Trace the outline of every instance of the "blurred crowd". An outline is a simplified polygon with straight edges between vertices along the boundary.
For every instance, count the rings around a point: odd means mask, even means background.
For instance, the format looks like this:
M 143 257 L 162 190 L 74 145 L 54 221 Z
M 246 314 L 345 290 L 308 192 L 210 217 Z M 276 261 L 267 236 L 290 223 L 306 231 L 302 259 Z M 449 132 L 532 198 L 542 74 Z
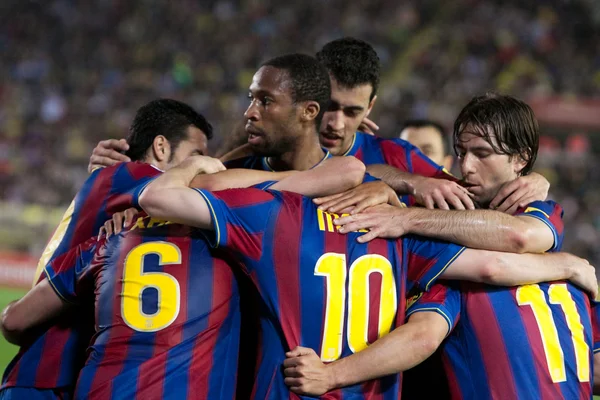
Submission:
M 22 215 L 38 228 L 44 218 L 33 218 L 65 207 L 87 175 L 87 159 L 96 142 L 109 137 L 124 138 L 136 108 L 155 97 L 170 97 L 185 101 L 204 113 L 215 126 L 217 134 L 212 147 L 214 152 L 239 125 L 247 103 L 247 88 L 258 63 L 272 56 L 290 52 L 315 53 L 324 43 L 342 36 L 353 36 L 369 41 L 378 52 L 383 66 L 381 90 L 372 116 L 381 128 L 381 136 L 397 136 L 399 127 L 406 118 L 432 118 L 449 127 L 461 106 L 472 96 L 493 89 L 523 98 L 557 95 L 593 97 L 600 93 L 600 5 L 594 0 L 541 0 L 533 2 L 478 0 L 443 1 L 439 0 L 363 0 L 352 2 L 337 0 L 279 2 L 271 0 L 187 0 L 169 1 L 147 0 L 49 0 L 45 1 L 5 0 L 0 6 L 0 50 L 0 176 L 3 228 L 13 240 Z M 600 263 L 598 251 L 600 240 L 600 177 L 593 165 L 599 151 L 594 131 L 581 139 L 589 141 L 585 151 L 574 151 L 565 135 L 546 146 L 540 156 L 540 169 L 552 181 L 552 195 L 565 204 L 569 248 Z M 47 236 L 39 233 L 34 243 L 12 240 L 10 245 L 36 252 Z

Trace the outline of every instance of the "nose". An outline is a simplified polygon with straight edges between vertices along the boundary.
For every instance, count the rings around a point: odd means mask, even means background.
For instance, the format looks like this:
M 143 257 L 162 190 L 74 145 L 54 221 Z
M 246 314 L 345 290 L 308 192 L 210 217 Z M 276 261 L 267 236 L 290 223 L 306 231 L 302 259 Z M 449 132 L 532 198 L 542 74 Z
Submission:
M 256 121 L 260 119 L 260 114 L 258 110 L 258 108 L 254 100 L 253 99 L 244 114 L 244 117 L 248 120 Z
M 466 153 L 460 160 L 460 166 L 463 177 L 465 177 L 470 174 L 472 174 L 476 172 L 475 167 L 475 158 L 472 154 L 468 153 Z
M 340 132 L 344 130 L 345 126 L 343 113 L 340 109 L 339 111 L 330 111 L 326 113 L 327 123 L 328 130 L 336 132 Z

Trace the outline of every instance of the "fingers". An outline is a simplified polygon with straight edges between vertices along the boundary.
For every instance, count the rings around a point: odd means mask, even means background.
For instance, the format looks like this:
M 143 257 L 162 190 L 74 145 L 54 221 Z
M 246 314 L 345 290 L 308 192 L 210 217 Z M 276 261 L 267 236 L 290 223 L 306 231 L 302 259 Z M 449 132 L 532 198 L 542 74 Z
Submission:
M 470 193 L 460 186 L 459 188 L 455 193 L 464 208 L 459 208 L 455 206 L 456 209 L 466 209 L 473 210 L 475 209 L 475 205 L 472 198 L 471 199 Z
M 100 240 L 103 235 L 106 235 L 106 231 L 104 226 L 101 226 L 97 239 L 98 240 Z
M 337 199 L 342 196 L 346 194 L 348 192 L 342 192 L 344 193 L 340 193 L 323 197 L 313 199 L 313 202 L 318 205 L 321 205 L 330 201 Z
M 525 195 L 524 191 L 520 190 L 517 190 L 510 195 L 501 202 L 496 209 L 498 211 L 509 213 L 509 209 L 515 211 L 518 206 L 520 201 Z
M 313 349 L 305 347 L 300 346 L 296 346 L 295 348 L 290 351 L 286 353 L 286 357 L 299 357 L 305 355 L 309 355 L 315 353 Z
M 379 126 L 377 125 L 371 120 L 367 118 L 364 118 L 358 128 L 359 131 L 372 135 L 373 135 L 379 130 Z
M 123 219 L 124 213 L 118 212 L 114 214 L 113 214 L 112 218 L 114 233 L 115 235 L 119 234 L 122 230 L 123 224 Z
M 519 183 L 515 180 L 503 186 L 494 198 L 490 203 L 489 208 L 492 209 L 497 209 L 500 204 L 519 187 Z
M 423 200 L 424 206 L 428 209 L 434 209 L 435 207 L 435 203 L 432 197 L 428 195 L 426 196 L 424 196 Z
M 136 215 L 137 215 L 138 211 L 138 210 L 134 208 L 130 208 L 125 211 L 125 215 L 123 227 L 125 228 L 129 228 L 132 224 Z
M 366 243 L 372 240 L 377 238 L 379 234 L 379 230 L 374 229 L 357 238 L 357 242 L 362 243 Z
M 288 386 L 293 386 L 297 388 L 298 390 L 301 385 L 302 385 L 303 381 L 301 378 L 295 377 L 287 377 L 284 379 L 284 383 Z M 290 390 L 292 389 L 291 387 Z
M 111 220 L 107 220 L 104 224 L 104 229 L 106 236 L 106 238 L 108 238 L 112 235 L 113 231 L 113 223 L 112 218 Z
M 125 151 L 129 150 L 129 146 L 126 140 L 124 139 L 110 139 L 106 140 L 100 141 L 94 150 L 99 149 L 112 150 L 121 151 Z

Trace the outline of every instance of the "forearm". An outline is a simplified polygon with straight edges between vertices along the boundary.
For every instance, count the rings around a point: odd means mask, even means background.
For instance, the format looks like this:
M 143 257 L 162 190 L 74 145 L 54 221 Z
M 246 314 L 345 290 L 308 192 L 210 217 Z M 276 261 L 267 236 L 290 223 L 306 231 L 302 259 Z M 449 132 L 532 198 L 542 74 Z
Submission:
M 413 367 L 424 361 L 437 349 L 447 333 L 447 324 L 440 315 L 434 312 L 423 312 L 415 314 L 407 324 L 401 326 L 378 340 L 365 349 L 350 356 L 338 360 L 326 366 L 331 369 L 331 374 L 334 380 L 332 389 L 342 387 L 404 371 Z
M 10 326 L 9 317 L 10 310 L 16 302 L 16 300 L 9 303 L 5 308 L 2 313 L 0 317 L 0 330 L 2 334 L 7 341 L 12 344 L 19 345 L 19 332 Z
M 367 172 L 371 175 L 383 181 L 395 190 L 399 194 L 413 194 L 412 182 L 419 177 L 391 166 L 384 164 L 375 164 L 367 166 Z
M 360 184 L 364 178 L 365 168 L 364 164 L 356 158 L 348 156 L 349 157 L 333 157 L 327 160 L 320 166 L 310 170 L 299 172 L 278 182 L 271 187 L 276 190 L 283 190 L 301 194 L 308 197 L 320 197 L 338 193 L 351 189 Z
M 563 254 L 559 253 L 535 254 L 517 254 L 482 250 L 466 249 L 454 263 L 442 275 L 443 279 L 466 280 L 485 283 L 498 286 L 514 286 L 556 280 L 571 279 L 574 273 L 573 266 Z
M 430 210 L 415 208 L 404 210 L 408 219 L 408 233 L 416 234 L 448 241 L 472 248 L 508 252 L 521 253 L 526 251 L 531 252 L 544 252 L 550 247 L 536 248 L 536 243 L 526 240 L 528 228 L 527 224 L 517 217 L 491 210 L 472 210 L 466 211 L 444 210 Z
M 205 189 L 211 191 L 216 191 L 235 188 L 242 188 L 249 187 L 267 181 L 279 181 L 298 173 L 296 171 L 274 172 L 245 169 L 231 169 L 213 174 L 206 174 L 196 175 L 192 180 L 189 186 L 195 188 Z

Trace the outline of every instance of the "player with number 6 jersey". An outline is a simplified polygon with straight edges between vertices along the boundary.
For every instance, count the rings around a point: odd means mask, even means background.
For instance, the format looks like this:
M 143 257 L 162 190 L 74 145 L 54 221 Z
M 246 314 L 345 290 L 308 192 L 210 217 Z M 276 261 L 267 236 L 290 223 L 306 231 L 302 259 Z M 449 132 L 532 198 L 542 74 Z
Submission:
M 95 293 L 96 332 L 89 350 L 87 361 L 79 376 L 75 394 L 76 399 L 180 399 L 231 399 L 235 397 L 240 322 L 239 297 L 236 280 L 230 267 L 221 258 L 215 258 L 203 236 L 198 230 L 180 225 L 161 222 L 141 216 L 132 228 L 106 241 L 96 242 L 89 241 L 80 247 L 76 256 L 71 252 L 57 259 L 46 268 L 46 275 L 58 295 L 65 301 L 79 303 L 86 300 L 82 294 Z

